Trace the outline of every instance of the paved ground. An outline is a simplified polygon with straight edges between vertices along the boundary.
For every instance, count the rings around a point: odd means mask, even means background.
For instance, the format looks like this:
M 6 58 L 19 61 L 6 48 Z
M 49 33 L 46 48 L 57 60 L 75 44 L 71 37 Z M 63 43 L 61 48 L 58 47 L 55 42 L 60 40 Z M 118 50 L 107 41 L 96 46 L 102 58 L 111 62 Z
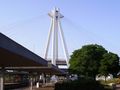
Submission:
M 54 90 L 54 88 L 52 87 L 42 87 L 38 88 L 34 87 L 33 88 L 32 90 Z M 30 87 L 28 87 L 26 88 L 14 89 L 15 90 L 30 90 Z
M 34 87 L 33 88 L 32 90 L 54 90 L 54 88 L 52 87 L 42 87 L 38 88 Z M 14 89 L 15 90 L 30 90 L 30 87 L 28 87 L 26 88 Z M 114 90 L 120 90 L 120 84 L 116 85 L 116 86 Z
M 117 84 L 115 88 L 115 90 L 120 90 L 120 84 Z

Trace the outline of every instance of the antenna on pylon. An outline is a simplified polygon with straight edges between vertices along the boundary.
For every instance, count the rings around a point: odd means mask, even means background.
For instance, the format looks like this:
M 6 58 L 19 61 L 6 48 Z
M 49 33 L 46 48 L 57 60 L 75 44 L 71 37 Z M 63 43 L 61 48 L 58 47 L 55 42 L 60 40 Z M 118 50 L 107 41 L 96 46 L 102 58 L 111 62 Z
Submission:
M 58 33 L 60 33 L 60 36 L 62 43 L 64 53 L 67 66 L 69 67 L 69 57 L 67 48 L 65 40 L 64 35 L 61 24 L 60 19 L 64 17 L 60 12 L 60 9 L 59 8 L 55 8 L 49 13 L 48 14 L 51 18 L 51 23 L 48 35 L 47 44 L 46 45 L 44 57 L 46 59 L 48 59 L 48 53 L 50 45 L 50 40 L 52 36 L 52 54 L 51 63 L 55 65 L 56 65 L 56 61 L 58 60 L 58 40 L 59 36 L 58 38 Z

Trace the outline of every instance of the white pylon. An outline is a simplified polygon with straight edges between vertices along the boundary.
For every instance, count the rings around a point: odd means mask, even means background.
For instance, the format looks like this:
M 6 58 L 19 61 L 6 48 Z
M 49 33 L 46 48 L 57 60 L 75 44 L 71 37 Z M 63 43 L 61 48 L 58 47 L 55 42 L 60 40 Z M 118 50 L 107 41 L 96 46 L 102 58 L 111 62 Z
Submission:
M 45 59 L 48 59 L 48 53 L 50 44 L 51 34 L 52 36 L 52 54 L 51 63 L 55 65 L 56 65 L 56 61 L 58 60 L 58 33 L 60 33 L 60 35 L 62 43 L 65 56 L 66 60 L 65 58 L 67 66 L 69 67 L 69 57 L 67 48 L 64 37 L 63 32 L 61 25 L 60 19 L 64 17 L 60 12 L 61 11 L 57 8 L 55 8 L 49 13 L 48 14 L 51 18 L 51 23 L 49 31 L 48 38 L 45 50 L 45 54 L 44 55 Z

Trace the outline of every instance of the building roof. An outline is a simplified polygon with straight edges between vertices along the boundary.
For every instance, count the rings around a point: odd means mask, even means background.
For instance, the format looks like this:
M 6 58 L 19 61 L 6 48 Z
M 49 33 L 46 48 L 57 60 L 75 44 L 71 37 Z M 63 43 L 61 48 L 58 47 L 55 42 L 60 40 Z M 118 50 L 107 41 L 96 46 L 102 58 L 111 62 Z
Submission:
M 45 66 L 47 65 L 47 61 L 39 56 L 35 54 L 29 50 L 17 43 L 1 33 L 0 34 L 0 55 L 1 53 L 0 58 L 1 62 L 0 60 L 0 66 L 4 66 L 2 67 L 7 66 Z
M 1 33 L 0 34 L 0 67 L 7 67 L 9 69 L 23 70 L 27 71 L 38 72 L 51 73 L 49 72 L 54 73 L 65 73 L 62 71 L 57 67 L 51 64 L 49 67 L 48 61 L 35 54 L 26 48 L 12 40 L 6 36 Z

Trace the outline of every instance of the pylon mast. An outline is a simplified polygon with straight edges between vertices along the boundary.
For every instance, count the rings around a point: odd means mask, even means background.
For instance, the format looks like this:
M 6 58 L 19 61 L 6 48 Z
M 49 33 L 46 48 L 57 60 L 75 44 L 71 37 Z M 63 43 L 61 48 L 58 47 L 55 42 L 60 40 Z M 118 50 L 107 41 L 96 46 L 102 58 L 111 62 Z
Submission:
M 64 17 L 60 12 L 61 11 L 57 8 L 55 8 L 49 13 L 48 14 L 51 18 L 51 24 L 48 36 L 48 38 L 45 50 L 45 57 L 44 55 L 45 59 L 48 59 L 48 54 L 50 43 L 51 35 L 52 37 L 52 56 L 51 60 L 52 64 L 56 65 L 56 61 L 58 60 L 58 33 L 60 33 L 61 40 L 63 45 L 64 52 L 66 59 L 67 66 L 69 66 L 69 57 L 67 48 L 64 37 L 63 32 L 61 25 L 60 19 Z

